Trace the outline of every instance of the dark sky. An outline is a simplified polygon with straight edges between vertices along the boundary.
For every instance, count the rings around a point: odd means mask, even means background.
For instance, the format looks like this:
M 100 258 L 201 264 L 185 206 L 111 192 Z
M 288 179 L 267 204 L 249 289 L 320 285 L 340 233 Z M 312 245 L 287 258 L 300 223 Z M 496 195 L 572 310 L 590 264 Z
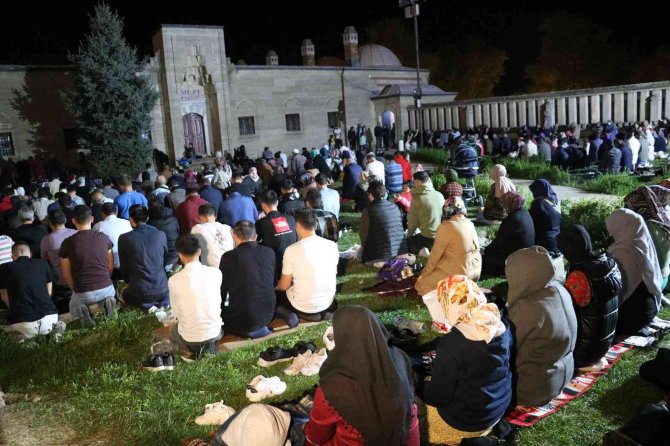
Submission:
M 354 25 L 359 32 L 361 42 L 365 41 L 364 29 L 381 17 L 404 17 L 397 0 L 310 0 L 259 1 L 175 2 L 147 0 L 109 0 L 110 5 L 125 19 L 127 39 L 145 55 L 152 54 L 151 38 L 161 23 L 224 25 L 227 55 L 234 61 L 244 59 L 251 64 L 263 64 L 266 51 L 272 48 L 278 52 L 281 64 L 300 64 L 300 42 L 308 36 L 315 42 L 317 58 L 326 55 L 342 56 L 341 34 L 345 26 Z M 504 76 L 496 90 L 496 94 L 510 94 L 524 89 L 523 68 L 537 57 L 540 42 L 537 29 L 544 17 L 561 10 L 591 18 L 594 27 L 610 31 L 617 46 L 642 54 L 650 54 L 656 47 L 670 43 L 667 8 L 647 2 L 638 6 L 618 7 L 598 2 L 564 0 L 560 2 L 536 1 L 496 2 L 492 0 L 429 0 L 421 6 L 420 37 L 422 49 L 436 51 L 446 43 L 458 44 L 471 35 L 479 36 L 489 44 L 506 50 L 509 58 Z M 0 19 L 0 64 L 66 64 L 66 52 L 76 50 L 79 40 L 87 32 L 88 16 L 93 10 L 94 1 L 60 2 L 45 2 L 33 0 L 20 0 L 4 6 Z

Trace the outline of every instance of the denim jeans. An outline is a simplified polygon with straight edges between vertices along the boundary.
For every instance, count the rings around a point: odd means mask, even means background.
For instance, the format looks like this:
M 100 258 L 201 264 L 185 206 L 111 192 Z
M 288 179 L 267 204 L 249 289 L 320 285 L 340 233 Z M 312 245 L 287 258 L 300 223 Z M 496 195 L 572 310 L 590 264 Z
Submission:
M 81 320 L 85 326 L 91 326 L 95 325 L 88 306 L 98 303 L 103 303 L 108 317 L 112 314 L 115 307 L 115 298 L 116 292 L 113 285 L 109 285 L 108 287 L 101 289 L 81 293 L 73 292 L 70 300 L 69 307 L 70 313 Z

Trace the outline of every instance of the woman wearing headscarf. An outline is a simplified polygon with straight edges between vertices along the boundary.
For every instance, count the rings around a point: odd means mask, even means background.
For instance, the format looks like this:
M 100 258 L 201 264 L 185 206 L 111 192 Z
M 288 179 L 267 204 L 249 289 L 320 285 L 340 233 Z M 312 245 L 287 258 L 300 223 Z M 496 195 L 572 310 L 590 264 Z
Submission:
M 331 178 L 331 170 L 327 162 L 327 151 L 323 147 L 320 152 L 313 149 L 313 161 L 312 165 L 314 169 L 318 169 L 319 173 L 321 173 Z
M 463 197 L 463 190 L 462 186 L 458 181 L 458 173 L 453 169 L 449 169 L 446 174 L 446 183 L 440 187 L 440 191 L 446 200 L 452 197 Z
M 573 353 L 576 343 L 578 326 L 570 295 L 564 287 L 554 280 L 556 272 L 546 249 L 538 246 L 519 250 L 508 257 L 505 271 L 509 286 L 507 301 L 510 323 L 514 335 L 515 351 L 514 370 L 516 377 L 516 403 L 525 406 L 542 406 L 561 393 L 565 385 L 569 383 L 573 375 L 574 367 Z
M 310 418 L 304 429 L 306 445 L 313 446 L 363 446 L 419 446 L 419 427 L 413 402 L 412 373 L 409 358 L 398 348 L 389 345 L 389 334 L 375 314 L 363 306 L 353 305 L 336 310 L 333 321 L 333 329 L 335 346 L 320 369 L 320 384 L 316 391 Z
M 512 399 L 512 375 L 510 369 L 510 351 L 512 347 L 512 335 L 507 324 L 503 321 L 495 304 L 489 304 L 477 284 L 461 274 L 440 281 L 437 288 L 438 298 L 447 320 L 452 329 L 439 340 L 436 347 L 436 355 L 432 365 L 432 379 L 425 382 L 419 392 L 427 405 L 428 431 L 421 434 L 428 443 L 458 445 L 462 439 L 486 436 L 503 416 Z
M 497 220 L 503 220 L 507 215 L 506 209 L 502 206 L 501 199 L 504 194 L 508 192 L 515 192 L 516 188 L 510 179 L 506 177 L 507 173 L 506 169 L 503 165 L 497 164 L 492 167 L 489 173 L 494 182 L 491 188 L 484 207 L 483 215 L 485 219 L 490 221 Z
M 495 238 L 484 250 L 482 276 L 501 276 L 505 274 L 505 262 L 508 256 L 520 249 L 527 248 L 534 245 L 535 241 L 535 231 L 533 222 L 529 212 L 524 208 L 525 200 L 523 196 L 515 192 L 507 192 L 501 199 L 502 205 L 506 211 L 507 217 L 502 221 Z
M 657 314 L 660 307 L 662 295 L 662 276 L 655 248 L 647 227 L 642 217 L 631 210 L 625 209 L 617 209 L 605 221 L 608 232 L 614 238 L 614 242 L 607 250 L 617 263 L 622 274 L 623 282 L 623 290 L 619 303 L 619 313 L 617 327 L 617 333 L 624 335 L 636 334 L 645 335 L 650 334 L 647 327 Z
M 608 364 L 604 356 L 611 346 L 615 334 L 618 317 L 618 301 L 623 287 L 621 273 L 615 261 L 605 253 L 597 253 L 593 251 L 590 235 L 582 225 L 572 225 L 564 230 L 558 237 L 558 246 L 569 264 L 565 286 L 571 296 L 578 323 L 577 341 L 574 353 L 575 368 L 591 371 L 600 371 Z
M 461 197 L 452 197 L 445 200 L 444 211 L 444 220 L 437 229 L 435 241 L 426 265 L 415 285 L 417 292 L 422 296 L 436 289 L 438 282 L 448 276 L 463 275 L 474 281 L 478 280 L 481 273 L 481 257 L 478 236 L 473 223 L 464 216 L 465 205 Z
M 258 171 L 256 167 L 249 167 L 248 175 L 244 178 L 243 183 L 247 183 L 248 189 L 253 191 L 252 195 L 256 196 L 262 191 L 263 187 L 263 182 L 259 176 Z
M 560 255 L 557 245 L 557 237 L 560 232 L 561 217 L 558 198 L 549 182 L 543 178 L 533 181 L 529 187 L 534 198 L 530 208 L 530 214 L 533 221 L 535 232 L 535 244 L 544 247 L 550 254 L 554 258 Z

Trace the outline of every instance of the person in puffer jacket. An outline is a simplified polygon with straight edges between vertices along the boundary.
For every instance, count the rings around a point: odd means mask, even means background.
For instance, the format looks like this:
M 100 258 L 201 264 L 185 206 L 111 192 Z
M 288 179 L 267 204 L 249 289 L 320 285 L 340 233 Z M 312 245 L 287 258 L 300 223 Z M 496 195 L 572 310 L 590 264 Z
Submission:
M 571 296 L 578 322 L 577 342 L 574 353 L 575 368 L 585 371 L 600 371 L 608 364 L 604 356 L 611 346 L 615 334 L 618 317 L 618 307 L 619 297 L 623 289 L 621 273 L 615 261 L 606 254 L 593 252 L 591 238 L 585 228 L 579 225 L 573 225 L 563 230 L 558 238 L 558 247 L 569 262 L 569 267 L 565 285 Z
M 370 202 L 362 212 L 359 231 L 362 248 L 361 261 L 370 264 L 386 260 L 407 252 L 407 245 L 404 232 L 401 213 L 396 205 L 385 199 L 386 189 L 383 183 L 377 180 L 370 182 L 367 190 L 368 198 Z
M 573 376 L 574 366 L 573 352 L 576 344 L 578 326 L 570 295 L 565 288 L 554 280 L 555 270 L 550 257 L 546 249 L 538 246 L 518 250 L 509 256 L 506 263 L 506 275 L 509 286 L 507 302 L 511 327 L 515 343 L 515 353 L 514 368 L 516 403 L 525 406 L 542 406 L 558 396 Z

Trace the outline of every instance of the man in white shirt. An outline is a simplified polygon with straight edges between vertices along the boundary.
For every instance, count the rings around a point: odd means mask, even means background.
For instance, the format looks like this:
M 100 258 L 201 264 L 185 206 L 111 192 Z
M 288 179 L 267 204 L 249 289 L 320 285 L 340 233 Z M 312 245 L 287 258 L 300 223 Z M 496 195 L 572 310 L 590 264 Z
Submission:
M 56 175 L 52 175 L 51 177 L 51 181 L 47 182 L 50 192 L 50 194 L 53 196 L 58 192 L 60 191 L 61 182 L 58 176 Z
M 636 138 L 634 133 L 630 133 L 632 134 L 628 140 L 629 147 L 631 148 L 632 156 L 632 162 L 634 167 L 637 165 L 638 161 L 638 157 L 640 149 L 640 141 Z
M 372 178 L 369 180 L 371 181 L 375 179 L 380 181 L 385 184 L 385 164 L 377 160 L 374 154 L 371 153 L 367 155 L 367 166 L 366 171 Z
M 329 178 L 325 175 L 320 173 L 316 175 L 315 181 L 323 202 L 323 210 L 333 213 L 339 220 L 340 206 L 340 198 L 339 194 L 336 190 L 328 188 Z
M 310 321 L 329 320 L 337 307 L 335 299 L 337 266 L 339 259 L 339 251 L 336 243 L 315 235 L 317 220 L 314 209 L 306 208 L 295 211 L 296 229 L 299 241 L 289 246 L 284 253 L 283 261 L 282 274 L 277 287 L 277 315 L 286 321 L 291 329 L 299 323 L 299 317 Z
M 50 192 L 48 187 L 40 187 L 38 191 L 38 198 L 33 201 L 33 206 L 37 220 L 43 223 L 47 216 L 49 204 L 55 203 L 50 198 Z
M 191 229 L 191 233 L 197 237 L 202 251 L 200 260 L 203 265 L 219 268 L 221 256 L 226 252 L 233 249 L 234 245 L 231 228 L 230 226 L 216 222 L 217 216 L 216 210 L 210 203 L 201 205 L 198 209 L 198 213 L 201 223 L 196 225 Z
M 215 342 L 222 338 L 221 296 L 222 272 L 217 268 L 206 266 L 200 263 L 199 259 L 201 252 L 198 239 L 191 233 L 178 238 L 176 246 L 180 260 L 184 264 L 184 268 L 169 279 L 168 284 L 171 306 L 177 321 L 170 330 L 170 340 L 176 344 L 180 349 L 191 351 L 197 358 L 205 353 L 215 353 L 219 351 Z
M 103 233 L 107 235 L 113 244 L 114 272 L 113 277 L 116 281 L 116 275 L 120 265 L 118 253 L 118 240 L 121 235 L 132 231 L 133 228 L 128 220 L 117 218 L 117 210 L 114 203 L 104 203 L 101 208 L 103 220 L 94 225 L 92 229 L 94 231 Z

